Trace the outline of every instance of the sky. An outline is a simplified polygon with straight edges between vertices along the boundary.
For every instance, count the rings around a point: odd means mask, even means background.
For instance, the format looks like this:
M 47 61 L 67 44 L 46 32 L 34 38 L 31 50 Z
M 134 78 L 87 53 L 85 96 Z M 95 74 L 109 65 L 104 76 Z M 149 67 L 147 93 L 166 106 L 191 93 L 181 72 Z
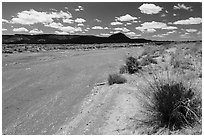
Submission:
M 202 40 L 202 2 L 26 2 L 2 2 L 2 34 L 8 35 L 17 34 L 29 34 L 33 35 L 38 34 L 46 34 L 89 35 L 94 35 L 103 37 L 107 37 L 113 34 L 121 32 L 131 38 L 142 38 L 154 40 Z

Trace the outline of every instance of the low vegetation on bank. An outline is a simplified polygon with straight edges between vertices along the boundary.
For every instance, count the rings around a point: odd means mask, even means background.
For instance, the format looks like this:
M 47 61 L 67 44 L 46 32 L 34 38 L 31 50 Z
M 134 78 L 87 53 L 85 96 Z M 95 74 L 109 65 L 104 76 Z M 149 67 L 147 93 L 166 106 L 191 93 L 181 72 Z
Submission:
M 141 134 L 202 134 L 201 124 L 202 122 L 202 107 L 201 84 L 196 83 L 195 81 L 201 81 L 202 75 L 202 47 L 198 44 L 184 44 L 182 45 L 168 45 L 165 47 L 152 46 L 151 48 L 147 47 L 140 56 L 136 57 L 132 56 L 128 56 L 125 61 L 125 64 L 121 66 L 119 70 L 120 76 L 117 80 L 121 81 L 121 75 L 134 77 L 134 74 L 143 78 L 144 82 L 146 86 L 142 88 L 138 86 L 139 91 L 136 92 L 142 92 L 143 98 L 140 99 L 141 105 L 141 114 L 145 117 L 141 118 L 135 118 L 135 130 L 139 130 Z M 109 82 L 109 86 L 117 82 Z M 146 129 L 141 132 L 141 128 Z M 119 82 L 120 84 L 126 82 Z M 110 75 L 108 80 L 110 81 Z

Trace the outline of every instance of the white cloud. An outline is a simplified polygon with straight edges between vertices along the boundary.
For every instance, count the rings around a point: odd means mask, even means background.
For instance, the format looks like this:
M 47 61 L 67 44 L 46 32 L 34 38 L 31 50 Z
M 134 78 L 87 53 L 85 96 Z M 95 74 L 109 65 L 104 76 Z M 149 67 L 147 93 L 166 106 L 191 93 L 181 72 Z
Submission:
M 163 8 L 155 5 L 156 4 L 145 4 L 141 5 L 138 9 L 140 9 L 141 13 L 148 14 L 156 14 L 160 12 Z
M 124 34 L 127 34 L 125 35 L 131 36 L 135 36 L 137 34 L 134 32 L 128 32 Z
M 164 34 L 160 34 L 154 35 L 151 37 L 163 37 L 169 35 L 168 33 Z
M 190 37 L 189 33 L 184 33 L 186 34 L 181 34 L 180 37 L 185 38 L 190 38 Z
M 165 14 L 161 14 L 161 17 L 165 17 L 167 15 Z
M 84 26 L 84 24 L 80 23 L 81 24 L 77 24 L 77 26 Z
M 55 31 L 55 34 L 64 35 L 70 34 L 66 32 L 61 31 L 63 32 L 57 31 Z
M 176 14 L 173 14 L 173 16 L 176 16 Z
M 74 22 L 74 20 L 72 19 L 64 18 L 63 21 L 65 23 L 73 24 Z
M 176 9 L 174 10 L 181 9 L 193 11 L 191 6 L 188 6 L 190 7 L 183 5 L 185 4 L 177 4 L 176 6 L 175 4 L 173 8 Z
M 60 30 L 64 32 L 74 33 L 75 32 L 81 31 L 83 30 L 79 27 L 75 27 L 67 26 L 63 26 L 65 27 L 61 27 Z
M 130 30 L 124 27 L 122 28 L 114 28 L 114 30 L 119 31 L 127 32 L 130 31 Z
M 104 27 L 104 29 L 110 29 L 108 27 Z
M 155 32 L 156 30 L 152 28 L 148 28 L 150 29 L 146 29 L 146 32 L 151 33 Z
M 133 23 L 141 22 L 142 21 L 138 21 L 134 20 Z
M 70 18 L 72 17 L 71 13 L 67 12 L 59 11 L 61 12 L 39 12 L 33 9 L 28 10 L 30 11 L 25 11 L 27 10 L 17 13 L 17 17 L 13 17 L 11 20 L 12 23 L 14 23 L 28 25 L 38 23 L 49 23 L 53 22 L 53 19 L 66 18 Z
M 97 22 L 103 22 L 101 20 L 97 19 L 94 20 Z
M 129 22 L 127 23 L 126 24 L 126 25 L 130 25 L 133 24 Z
M 111 25 L 114 25 L 112 26 L 117 25 L 122 25 L 124 23 L 118 22 L 111 22 Z
M 56 9 L 52 8 L 49 10 L 56 11 L 58 11 Z
M 2 22 L 5 23 L 9 23 L 9 21 L 5 19 L 2 19 Z
M 104 36 L 110 36 L 112 34 L 102 33 L 99 35 Z
M 173 23 L 174 24 L 180 24 L 185 25 L 194 24 L 198 24 L 202 23 L 202 18 L 198 17 L 197 18 L 191 17 L 189 19 L 183 20 L 179 20 Z
M 178 32 L 174 30 L 174 31 L 167 32 L 168 34 L 172 34 Z
M 186 29 L 187 32 L 196 32 L 198 30 L 194 29 Z
M 115 34 L 121 32 L 119 31 L 110 31 L 111 34 Z
M 137 19 L 137 17 L 134 17 L 128 14 L 126 14 L 126 15 L 118 17 L 116 17 L 117 20 L 122 22 L 125 21 L 131 21 Z
M 61 34 L 66 32 L 67 33 L 73 33 L 78 31 L 82 31 L 83 30 L 79 27 L 65 26 L 64 27 L 61 23 L 57 23 L 53 22 L 49 24 L 47 24 L 44 26 L 55 28 L 62 31 L 63 32 L 57 31 L 56 32 L 56 33 Z M 82 26 L 84 24 L 78 24 L 78 26 Z
M 96 26 L 92 27 L 92 29 L 103 29 L 103 27 L 99 26 Z
M 28 30 L 26 28 L 22 27 L 20 28 L 14 28 L 13 31 L 16 32 L 28 32 Z
M 74 10 L 77 11 L 83 11 L 85 9 L 81 6 L 78 6 L 78 8 Z
M 44 32 L 42 30 L 34 29 L 29 32 L 29 33 L 34 34 L 40 34 Z
M 3 28 L 2 27 L 2 31 L 7 31 L 7 29 Z
M 49 27 L 59 29 L 64 26 L 60 23 L 57 23 L 53 22 L 49 24 L 45 24 L 46 27 Z
M 161 29 L 171 30 L 176 29 L 178 28 L 174 26 L 173 26 L 167 26 Z
M 81 23 L 86 22 L 86 20 L 82 18 L 79 18 L 75 19 L 76 24 L 77 23 Z
M 146 22 L 140 25 L 143 25 L 141 27 L 137 27 L 135 28 L 143 32 L 147 31 L 148 32 L 155 32 L 156 30 L 154 29 L 167 29 L 168 30 L 177 29 L 177 27 L 171 26 L 167 26 L 167 24 L 166 23 L 151 21 L 153 22 Z

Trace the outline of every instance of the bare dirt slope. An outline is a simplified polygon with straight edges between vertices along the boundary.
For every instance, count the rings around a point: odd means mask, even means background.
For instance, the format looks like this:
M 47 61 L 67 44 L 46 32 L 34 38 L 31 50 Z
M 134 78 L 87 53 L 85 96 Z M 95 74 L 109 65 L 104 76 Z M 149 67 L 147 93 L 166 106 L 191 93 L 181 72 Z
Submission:
M 136 100 L 130 95 L 133 89 L 125 89 L 129 87 L 124 85 L 121 87 L 117 85 L 109 87 L 107 86 L 95 86 L 96 83 L 105 82 L 108 74 L 119 70 L 120 65 L 124 63 L 125 56 L 129 53 L 140 54 L 143 49 L 141 48 L 131 48 L 129 49 L 112 49 L 104 50 L 82 51 L 61 51 L 41 53 L 33 53 L 13 54 L 9 55 L 3 54 L 2 58 L 2 126 L 3 134 L 118 134 L 119 129 L 126 134 L 130 134 L 130 130 L 123 129 L 124 124 L 117 124 L 118 122 L 116 118 L 122 122 L 128 122 L 127 118 L 122 116 L 123 114 L 132 115 L 135 107 L 127 102 L 133 102 Z M 94 93 L 97 91 L 101 92 L 100 94 Z M 130 110 L 126 108 L 130 106 Z M 125 92 L 120 92 L 124 90 Z

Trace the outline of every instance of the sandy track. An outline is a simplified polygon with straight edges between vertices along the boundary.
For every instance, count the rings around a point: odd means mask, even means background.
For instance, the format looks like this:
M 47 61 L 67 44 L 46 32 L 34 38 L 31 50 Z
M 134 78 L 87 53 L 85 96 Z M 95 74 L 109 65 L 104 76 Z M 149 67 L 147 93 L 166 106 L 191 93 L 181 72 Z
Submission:
M 130 85 L 125 84 L 123 85 L 119 85 L 115 84 L 117 85 L 109 86 L 95 87 L 92 91 L 90 96 L 89 96 L 82 102 L 81 107 L 79 112 L 76 116 L 72 118 L 71 122 L 69 121 L 63 126 L 62 126 L 56 134 L 98 134 L 107 134 L 111 135 L 116 134 L 134 134 L 135 129 L 134 128 L 133 118 L 139 110 L 139 103 L 136 96 L 137 94 L 138 89 L 136 88 L 130 88 Z
M 83 134 L 84 126 L 78 127 L 78 123 L 87 123 L 80 121 L 73 121 L 80 113 L 79 109 L 83 108 L 87 108 L 82 110 L 85 115 L 82 117 L 86 117 L 86 111 L 96 107 L 102 102 L 107 101 L 116 96 L 115 92 L 107 94 L 109 92 L 103 93 L 107 95 L 107 97 L 103 99 L 101 95 L 99 96 L 100 100 L 88 108 L 88 103 L 86 107 L 81 107 L 82 101 L 92 94 L 91 91 L 96 83 L 104 82 L 107 78 L 107 74 L 117 71 L 120 65 L 124 63 L 123 60 L 125 55 L 129 52 L 133 52 L 136 54 L 142 53 L 140 48 L 135 48 L 131 49 L 103 50 L 87 51 L 70 51 L 39 53 L 31 53 L 7 55 L 3 54 L 2 59 L 2 126 L 3 134 L 53 134 L 60 133 Z M 99 116 L 102 117 L 105 110 L 112 110 L 111 106 L 115 106 L 116 102 L 111 100 L 110 103 L 105 103 L 104 107 L 100 109 L 97 109 L 91 114 L 95 115 L 95 114 L 99 115 L 95 121 L 98 127 L 103 126 L 105 119 L 100 122 Z M 90 134 L 105 134 L 105 129 L 101 128 L 100 130 L 95 131 L 95 128 L 91 129 L 85 133 Z M 64 124 L 67 128 L 73 122 L 76 128 L 72 130 L 64 130 L 65 132 L 59 131 Z M 93 119 L 94 117 L 89 116 L 89 119 Z

